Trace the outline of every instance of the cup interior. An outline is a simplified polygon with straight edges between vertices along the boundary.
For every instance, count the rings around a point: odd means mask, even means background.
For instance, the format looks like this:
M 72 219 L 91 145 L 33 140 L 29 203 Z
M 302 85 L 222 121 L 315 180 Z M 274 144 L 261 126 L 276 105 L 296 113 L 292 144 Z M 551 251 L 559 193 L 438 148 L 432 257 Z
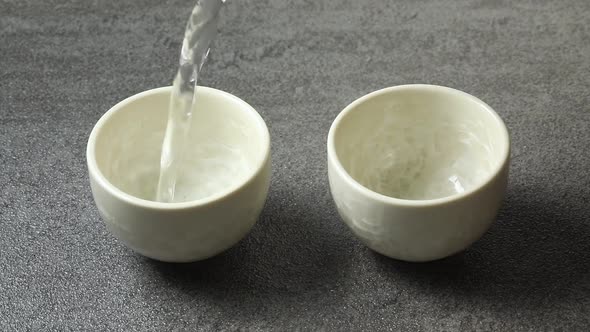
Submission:
M 190 134 L 179 169 L 174 202 L 184 202 L 197 200 L 230 192 L 246 182 L 262 167 L 270 146 L 268 132 L 263 120 L 248 104 L 236 97 L 221 91 L 199 86 L 197 92 L 198 103 L 193 112 Z M 89 161 L 94 160 L 99 171 L 108 182 L 125 193 L 144 200 L 155 200 L 160 168 L 160 157 L 168 115 L 170 88 L 161 88 L 148 91 L 129 98 L 116 105 L 100 119 L 93 131 L 89 144 Z
M 380 194 L 394 198 L 412 200 L 430 200 L 454 195 L 475 189 L 492 176 L 506 157 L 509 143 L 506 128 L 495 112 L 477 98 L 453 89 L 435 86 L 411 85 L 381 90 L 359 99 L 344 110 L 335 121 L 331 129 L 330 138 L 338 161 L 350 177 L 365 187 Z

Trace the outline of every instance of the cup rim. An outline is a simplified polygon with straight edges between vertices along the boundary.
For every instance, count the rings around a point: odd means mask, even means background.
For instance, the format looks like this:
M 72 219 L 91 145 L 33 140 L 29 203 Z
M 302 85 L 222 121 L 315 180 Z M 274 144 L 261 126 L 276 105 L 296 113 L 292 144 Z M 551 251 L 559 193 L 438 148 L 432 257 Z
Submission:
M 94 178 L 100 186 L 106 190 L 109 194 L 129 204 L 144 208 L 162 210 L 180 210 L 201 207 L 224 199 L 238 192 L 254 180 L 263 170 L 270 156 L 270 135 L 265 122 L 258 112 L 244 100 L 227 92 L 213 88 L 199 85 L 198 89 L 202 92 L 214 94 L 223 98 L 232 99 L 242 106 L 244 110 L 250 113 L 258 124 L 262 135 L 261 139 L 264 153 L 256 162 L 253 171 L 244 179 L 225 190 L 215 194 L 200 199 L 182 202 L 161 202 L 148 200 L 137 197 L 124 192 L 111 183 L 103 174 L 99 168 L 96 161 L 96 143 L 97 137 L 102 128 L 112 116 L 130 103 L 148 96 L 171 91 L 172 87 L 168 86 L 146 90 L 126 98 L 113 106 L 105 113 L 101 116 L 92 129 L 87 145 L 86 155 L 89 172 L 89 176 Z
M 337 116 L 333 122 L 329 130 L 327 143 L 328 155 L 328 160 L 334 167 L 339 176 L 359 191 L 373 199 L 386 204 L 415 207 L 431 206 L 440 205 L 460 200 L 464 198 L 472 195 L 484 188 L 495 178 L 496 178 L 508 163 L 510 154 L 510 139 L 508 130 L 504 122 L 496 112 L 488 105 L 478 98 L 465 92 L 452 88 L 443 86 L 426 84 L 407 84 L 384 88 L 371 92 L 357 99 L 345 107 Z M 372 190 L 364 186 L 355 179 L 345 170 L 340 161 L 336 152 L 334 136 L 342 120 L 360 104 L 375 97 L 395 91 L 402 91 L 404 90 L 441 91 L 449 94 L 453 94 L 472 101 L 479 105 L 479 110 L 489 113 L 495 120 L 501 132 L 502 148 L 501 160 L 484 179 L 472 188 L 463 192 L 442 197 L 431 199 L 416 200 L 399 198 L 385 195 Z

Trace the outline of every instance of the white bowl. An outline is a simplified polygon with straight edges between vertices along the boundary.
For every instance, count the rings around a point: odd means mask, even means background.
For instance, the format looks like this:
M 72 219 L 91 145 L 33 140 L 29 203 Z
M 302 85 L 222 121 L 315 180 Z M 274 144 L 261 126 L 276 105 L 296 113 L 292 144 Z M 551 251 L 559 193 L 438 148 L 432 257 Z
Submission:
M 92 130 L 87 147 L 87 159 L 92 192 L 100 214 L 111 232 L 130 248 L 143 255 L 159 260 L 173 262 L 186 262 L 204 259 L 219 253 L 232 246 L 247 234 L 258 218 L 267 196 L 270 178 L 270 139 L 266 125 L 258 113 L 244 101 L 223 91 L 205 87 L 197 87 L 198 108 L 194 110 L 191 133 L 176 190 L 180 202 L 166 203 L 153 201 L 158 179 L 161 147 L 167 120 L 170 86 L 143 92 L 123 100 L 103 115 Z M 216 187 L 211 187 L 211 178 L 215 178 Z
M 331 126 L 328 138 L 328 167 L 331 193 L 341 217 L 354 233 L 370 248 L 389 257 L 409 261 L 427 261 L 446 257 L 464 249 L 481 237 L 495 219 L 506 189 L 509 164 L 509 136 L 503 121 L 487 104 L 469 94 L 450 88 L 428 85 L 406 85 L 388 88 L 371 93 L 353 102 L 340 113 Z

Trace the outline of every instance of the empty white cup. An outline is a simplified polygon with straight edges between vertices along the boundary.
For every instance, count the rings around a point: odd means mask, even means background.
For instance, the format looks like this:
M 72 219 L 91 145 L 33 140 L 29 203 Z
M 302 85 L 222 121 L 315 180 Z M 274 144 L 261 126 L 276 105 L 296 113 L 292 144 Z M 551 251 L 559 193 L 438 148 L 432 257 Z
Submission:
M 508 131 L 499 116 L 484 102 L 468 94 L 451 88 L 429 85 L 404 85 L 384 89 L 371 93 L 353 102 L 338 115 L 330 129 L 327 146 L 330 189 L 339 214 L 352 231 L 370 248 L 389 257 L 409 261 L 427 261 L 442 258 L 461 251 L 481 237 L 495 219 L 505 192 L 508 174 L 510 145 Z
M 91 187 L 96 205 L 109 230 L 126 245 L 140 254 L 162 261 L 183 262 L 201 260 L 222 252 L 242 239 L 256 222 L 266 199 L 270 178 L 270 138 L 265 122 L 250 105 L 229 93 L 206 87 L 197 87 L 198 108 L 193 111 L 192 126 L 185 152 L 185 161 L 180 168 L 176 191 L 179 202 L 165 203 L 154 201 L 159 173 L 161 148 L 167 121 L 170 87 L 164 87 L 143 92 L 123 100 L 103 115 L 92 130 L 87 147 L 87 158 Z

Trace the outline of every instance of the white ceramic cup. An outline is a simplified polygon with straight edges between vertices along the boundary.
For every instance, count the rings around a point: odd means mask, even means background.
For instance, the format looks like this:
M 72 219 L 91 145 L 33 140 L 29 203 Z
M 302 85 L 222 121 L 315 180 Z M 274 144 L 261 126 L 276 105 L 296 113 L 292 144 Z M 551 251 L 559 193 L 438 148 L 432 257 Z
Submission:
M 91 187 L 96 205 L 109 230 L 126 245 L 141 254 L 157 260 L 173 262 L 188 262 L 208 258 L 229 248 L 245 236 L 257 220 L 267 196 L 270 178 L 270 140 L 268 130 L 262 118 L 250 105 L 229 93 L 206 87 L 197 87 L 198 108 L 193 111 L 192 124 L 189 141 L 185 149 L 186 163 L 181 166 L 176 191 L 182 202 L 164 203 L 154 201 L 159 173 L 161 147 L 167 120 L 170 86 L 143 92 L 123 100 L 103 115 L 92 130 L 87 147 L 87 158 Z
M 442 258 L 461 251 L 481 237 L 495 219 L 505 192 L 508 177 L 510 144 L 508 131 L 499 116 L 484 102 L 466 93 L 451 88 L 429 85 L 404 85 L 384 89 L 371 93 L 353 102 L 338 115 L 330 128 L 327 146 L 330 189 L 339 214 L 352 231 L 370 248 L 389 257 L 409 261 L 427 261 Z

